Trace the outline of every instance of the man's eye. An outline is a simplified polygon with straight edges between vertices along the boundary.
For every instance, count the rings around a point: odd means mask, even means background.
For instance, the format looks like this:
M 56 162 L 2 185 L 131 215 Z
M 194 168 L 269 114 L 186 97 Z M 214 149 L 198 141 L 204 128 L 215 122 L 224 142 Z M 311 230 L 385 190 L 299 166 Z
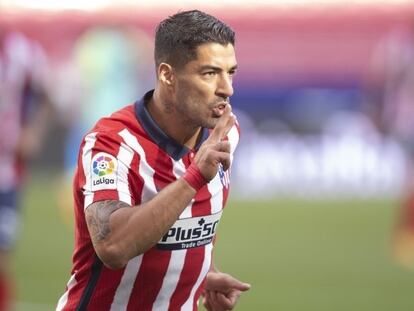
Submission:
M 207 76 L 213 76 L 217 73 L 214 71 L 208 71 L 210 72 L 205 72 L 204 75 Z

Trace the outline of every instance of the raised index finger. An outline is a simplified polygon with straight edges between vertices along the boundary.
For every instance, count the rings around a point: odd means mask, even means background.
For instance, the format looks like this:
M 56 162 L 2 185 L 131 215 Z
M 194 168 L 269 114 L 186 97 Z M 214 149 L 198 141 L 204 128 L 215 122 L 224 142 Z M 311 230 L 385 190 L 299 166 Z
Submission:
M 225 107 L 223 115 L 220 118 L 216 125 L 213 129 L 209 137 L 209 140 L 213 142 L 218 142 L 222 140 L 228 133 L 235 123 L 235 117 L 231 112 L 231 107 L 228 103 Z

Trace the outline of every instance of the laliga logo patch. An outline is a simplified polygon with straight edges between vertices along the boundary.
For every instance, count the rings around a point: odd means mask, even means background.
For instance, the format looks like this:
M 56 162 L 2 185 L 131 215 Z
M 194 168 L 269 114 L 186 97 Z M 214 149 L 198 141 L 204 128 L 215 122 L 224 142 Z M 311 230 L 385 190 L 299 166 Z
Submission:
M 109 154 L 101 152 L 95 155 L 92 160 L 92 165 L 91 169 L 92 171 L 92 191 L 107 189 L 117 189 L 117 178 L 116 174 L 117 166 L 117 162 L 116 158 Z
M 111 157 L 102 155 L 94 161 L 93 162 L 93 170 L 96 175 L 101 176 L 107 175 L 112 173 L 115 167 L 114 162 Z
M 229 172 L 229 170 L 225 171 L 224 170 L 222 165 L 220 163 L 219 167 L 219 171 L 218 172 L 221 182 L 223 186 L 223 187 L 228 188 L 230 183 Z

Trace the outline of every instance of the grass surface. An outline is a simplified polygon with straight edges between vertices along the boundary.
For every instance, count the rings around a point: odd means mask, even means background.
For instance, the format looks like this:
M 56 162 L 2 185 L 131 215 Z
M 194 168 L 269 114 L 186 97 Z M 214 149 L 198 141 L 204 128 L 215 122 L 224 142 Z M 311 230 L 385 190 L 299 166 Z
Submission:
M 215 261 L 220 269 L 252 284 L 252 289 L 243 295 L 236 310 L 331 311 L 414 311 L 414 273 L 399 269 L 390 258 L 390 235 L 395 212 L 395 201 L 322 201 L 284 200 L 241 202 L 233 200 L 226 208 L 218 233 Z M 25 190 L 23 221 L 19 242 L 13 260 L 18 296 L 17 311 L 53 310 L 58 299 L 64 290 L 69 275 L 73 245 L 73 229 L 61 215 L 57 207 L 55 193 L 58 186 L 53 178 L 39 177 L 30 181 Z

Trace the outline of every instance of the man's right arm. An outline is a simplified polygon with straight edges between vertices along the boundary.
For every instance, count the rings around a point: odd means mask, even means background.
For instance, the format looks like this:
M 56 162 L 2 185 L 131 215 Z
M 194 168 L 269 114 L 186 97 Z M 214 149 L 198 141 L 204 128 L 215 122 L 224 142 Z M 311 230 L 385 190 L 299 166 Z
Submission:
M 126 203 L 112 200 L 100 201 L 93 203 L 86 208 L 85 215 L 87 224 L 93 245 L 97 254 L 105 265 L 114 269 L 124 267 L 129 260 L 143 253 L 153 246 L 165 235 L 194 197 L 197 191 L 194 187 L 194 183 L 185 178 L 180 178 L 167 186 L 149 201 L 132 208 Z M 220 163 L 225 170 L 230 166 L 230 142 L 222 140 L 235 123 L 235 118 L 231 113 L 231 107 L 227 106 L 226 111 L 220 119 L 208 138 L 199 149 L 192 165 L 202 176 L 207 181 L 211 180 L 217 173 Z
M 114 269 L 123 267 L 132 258 L 143 253 L 158 242 L 174 223 L 186 206 L 190 203 L 196 192 L 185 180 L 181 178 L 167 186 L 151 200 L 139 206 L 132 208 L 125 203 L 119 201 L 109 200 L 96 202 L 87 207 L 85 214 L 92 242 L 96 252 L 105 265 Z

